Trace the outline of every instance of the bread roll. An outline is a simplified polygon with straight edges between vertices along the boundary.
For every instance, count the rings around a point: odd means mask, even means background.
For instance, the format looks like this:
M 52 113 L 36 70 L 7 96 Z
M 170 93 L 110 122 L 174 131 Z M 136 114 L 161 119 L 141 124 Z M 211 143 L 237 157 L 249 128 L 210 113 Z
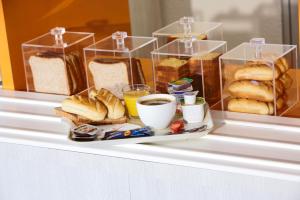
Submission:
M 277 80 L 275 82 L 276 86 L 275 84 L 276 92 L 276 97 L 277 97 L 281 96 L 284 92 L 285 89 L 283 83 L 281 81 Z M 262 82 L 262 83 L 267 85 L 273 89 L 273 81 L 266 81 Z
M 279 97 L 276 101 L 276 109 L 279 110 L 282 108 L 283 108 L 283 107 L 285 104 L 285 100 L 282 96 L 280 99 Z
M 262 101 L 267 102 L 271 102 L 275 99 L 274 98 L 272 83 L 270 86 L 270 83 L 267 84 L 263 82 L 255 81 L 236 81 L 232 83 L 231 84 L 228 88 L 229 93 L 234 97 L 244 98 Z M 279 96 L 278 91 L 275 96 Z
M 108 118 L 111 119 L 117 119 L 123 117 L 125 113 L 125 108 L 120 99 L 119 99 L 115 96 L 109 91 L 103 88 L 98 91 L 94 90 L 90 91 L 90 97 L 93 98 L 94 98 L 101 102 L 107 107 L 108 113 Z
M 252 80 L 265 81 L 269 81 L 273 80 L 273 74 L 275 79 L 277 79 L 278 78 L 280 74 L 278 70 L 275 69 L 273 72 L 273 68 L 265 64 L 247 64 L 242 67 L 236 70 L 236 71 L 234 74 L 234 79 L 237 80 Z
M 272 104 L 273 103 L 267 103 L 249 99 L 231 99 L 228 103 L 228 110 L 234 112 L 248 113 L 253 114 L 270 115 L 274 114 L 274 108 Z
M 279 79 L 279 80 L 283 85 L 285 89 L 288 89 L 292 86 L 293 80 L 289 74 L 287 73 L 283 74 Z
M 238 112 L 256 114 L 270 115 L 274 114 L 274 108 L 273 103 L 268 103 L 254 100 L 248 99 L 244 99 L 238 98 L 236 99 L 231 99 L 228 103 L 228 110 L 234 112 Z M 278 98 L 276 102 L 276 109 L 279 110 L 285 105 L 285 103 L 284 98 Z
M 105 106 L 100 102 L 95 101 L 91 101 L 87 98 L 79 96 L 72 96 L 69 98 L 65 99 L 62 103 L 62 109 L 63 111 L 79 115 L 93 121 L 99 121 L 104 120 L 105 117 L 107 113 L 107 110 Z
M 283 57 L 279 58 L 275 63 L 275 64 L 280 70 L 283 75 L 289 68 L 287 60 Z

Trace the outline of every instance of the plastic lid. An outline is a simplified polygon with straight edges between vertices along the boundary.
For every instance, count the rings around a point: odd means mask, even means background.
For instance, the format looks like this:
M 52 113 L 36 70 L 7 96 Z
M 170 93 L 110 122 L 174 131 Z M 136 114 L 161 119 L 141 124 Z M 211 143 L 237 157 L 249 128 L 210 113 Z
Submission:
M 66 31 L 65 27 L 56 27 L 52 29 L 47 33 L 22 44 L 22 45 L 29 46 L 41 47 L 54 48 L 65 48 L 73 45 L 80 41 L 89 37 L 94 36 L 94 33 L 80 32 L 72 32 Z
M 279 58 L 283 56 L 291 51 L 296 48 L 296 45 L 273 44 L 266 44 L 264 38 L 252 38 L 249 43 L 243 43 L 229 51 L 221 56 L 222 59 L 243 60 L 258 60 L 275 61 Z
M 126 32 L 117 31 L 110 36 L 99 41 L 94 44 L 89 46 L 83 49 L 87 50 L 91 50 L 107 52 L 123 52 L 128 53 L 136 50 L 145 46 L 149 44 L 154 43 L 156 44 L 157 39 L 153 37 L 146 37 L 132 36 L 128 36 Z
M 152 54 L 164 55 L 181 56 L 200 56 L 212 52 L 225 45 L 227 45 L 225 41 L 204 40 L 191 40 L 191 47 L 187 48 L 186 44 L 187 43 L 180 39 L 177 39 L 153 51 Z
M 154 32 L 153 33 L 154 36 L 168 36 L 176 34 L 183 34 L 187 32 L 190 32 L 190 34 L 195 36 L 199 34 L 206 34 L 221 26 L 222 25 L 221 23 L 211 22 L 203 22 L 194 20 L 192 17 L 183 17 L 178 20 Z

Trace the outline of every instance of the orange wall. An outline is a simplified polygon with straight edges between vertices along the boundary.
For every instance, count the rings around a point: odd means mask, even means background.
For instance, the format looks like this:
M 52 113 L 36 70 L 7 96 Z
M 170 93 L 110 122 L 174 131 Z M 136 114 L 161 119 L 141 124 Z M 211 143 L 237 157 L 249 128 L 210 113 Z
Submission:
M 96 40 L 100 39 L 118 30 L 122 30 L 130 32 L 130 25 L 128 4 L 128 0 L 41 0 L 2 0 L 9 50 L 15 89 L 22 90 L 26 89 L 26 88 L 21 49 L 21 43 L 27 41 L 47 32 L 52 28 L 58 26 L 62 26 L 68 28 L 66 30 L 96 32 Z M 10 70 L 9 64 L 1 67 L 5 70 Z M 5 88 L 9 83 L 3 78 Z M 1 32 L 0 39 L 3 40 Z M 2 14 L 0 9 L 0 15 Z

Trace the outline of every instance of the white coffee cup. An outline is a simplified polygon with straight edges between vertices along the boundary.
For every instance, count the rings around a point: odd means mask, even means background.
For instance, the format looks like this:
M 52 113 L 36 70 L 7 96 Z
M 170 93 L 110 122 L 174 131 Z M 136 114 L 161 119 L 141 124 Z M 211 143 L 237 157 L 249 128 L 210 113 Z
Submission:
M 197 104 L 193 105 L 182 105 L 183 116 L 184 120 L 188 123 L 198 123 L 203 121 L 205 112 L 204 109 L 205 104 Z
M 176 111 L 176 99 L 174 96 L 167 94 L 153 94 L 145 96 L 144 96 L 137 99 L 137 110 L 140 118 L 143 123 L 147 126 L 149 126 L 155 129 L 163 129 L 168 127 L 175 115 Z M 165 99 L 169 101 L 169 102 L 159 105 L 147 105 L 140 103 L 149 100 L 153 100 L 155 99 Z

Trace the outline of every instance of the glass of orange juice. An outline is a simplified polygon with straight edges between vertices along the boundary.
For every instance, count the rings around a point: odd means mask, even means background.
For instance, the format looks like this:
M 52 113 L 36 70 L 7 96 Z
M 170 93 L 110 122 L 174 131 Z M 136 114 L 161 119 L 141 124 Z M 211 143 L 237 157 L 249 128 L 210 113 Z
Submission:
M 142 84 L 133 84 L 131 85 L 125 86 L 123 89 L 123 95 L 126 107 L 128 111 L 129 116 L 133 118 L 138 118 L 138 114 L 136 104 L 137 99 L 140 97 L 150 94 L 150 87 L 146 85 Z

